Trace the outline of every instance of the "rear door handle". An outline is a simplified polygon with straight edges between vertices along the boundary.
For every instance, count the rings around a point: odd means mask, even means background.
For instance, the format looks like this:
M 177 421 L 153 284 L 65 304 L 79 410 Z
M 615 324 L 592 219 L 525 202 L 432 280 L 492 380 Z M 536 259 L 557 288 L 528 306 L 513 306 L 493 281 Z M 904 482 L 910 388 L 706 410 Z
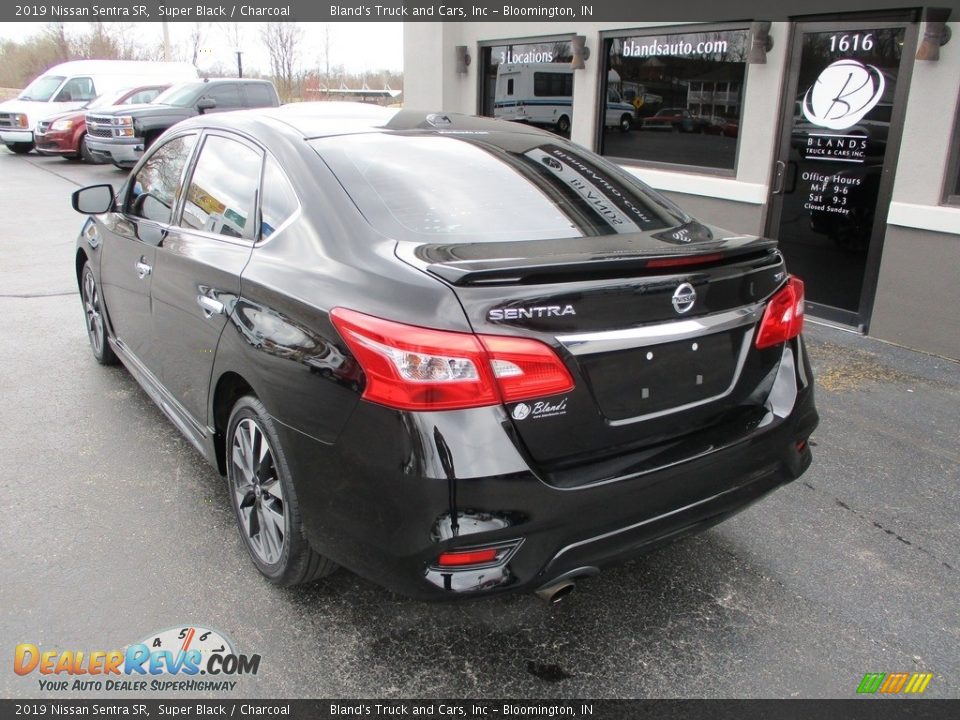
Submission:
M 197 301 L 203 311 L 205 317 L 209 318 L 216 314 L 223 314 L 225 309 L 224 303 L 204 295 L 197 295 Z
M 152 266 L 145 262 L 145 257 L 141 257 L 141 259 L 135 263 L 135 268 L 138 278 L 142 280 L 144 279 L 152 273 Z

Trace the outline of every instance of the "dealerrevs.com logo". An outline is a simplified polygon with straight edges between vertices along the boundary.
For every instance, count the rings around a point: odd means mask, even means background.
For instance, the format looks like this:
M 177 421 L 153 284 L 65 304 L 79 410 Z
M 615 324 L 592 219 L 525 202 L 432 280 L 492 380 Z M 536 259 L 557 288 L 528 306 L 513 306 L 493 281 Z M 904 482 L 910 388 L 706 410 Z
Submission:
M 924 693 L 933 676 L 933 673 L 901 672 L 892 673 L 866 673 L 855 691 L 859 694 L 871 694 L 892 695 L 902 694 L 911 695 L 919 695 Z
M 184 626 L 150 634 L 141 641 L 120 649 L 108 650 L 42 649 L 35 643 L 22 643 L 15 646 L 14 671 L 19 676 L 37 676 L 40 691 L 185 691 L 232 691 L 238 683 L 232 677 L 257 674 L 261 658 L 259 654 L 246 655 L 235 652 L 232 643 L 219 632 L 197 626 Z

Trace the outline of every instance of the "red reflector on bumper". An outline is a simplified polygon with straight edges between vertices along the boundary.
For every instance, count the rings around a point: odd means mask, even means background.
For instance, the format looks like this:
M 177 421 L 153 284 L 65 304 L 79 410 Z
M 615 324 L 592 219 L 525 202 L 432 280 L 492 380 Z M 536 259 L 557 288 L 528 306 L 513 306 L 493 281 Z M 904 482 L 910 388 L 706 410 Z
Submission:
M 489 548 L 466 551 L 450 552 L 441 553 L 438 559 L 438 565 L 442 567 L 457 567 L 483 564 L 493 562 L 497 559 L 498 552 L 498 548 Z

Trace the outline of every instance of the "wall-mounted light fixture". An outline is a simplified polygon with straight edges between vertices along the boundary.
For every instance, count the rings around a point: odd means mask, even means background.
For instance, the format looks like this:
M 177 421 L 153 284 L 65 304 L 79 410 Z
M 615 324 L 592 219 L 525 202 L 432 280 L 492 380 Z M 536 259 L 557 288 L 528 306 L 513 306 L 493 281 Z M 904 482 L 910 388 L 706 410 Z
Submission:
M 948 43 L 951 37 L 951 30 L 946 24 L 952 10 L 948 8 L 925 8 L 923 18 L 925 22 L 924 33 L 916 54 L 916 59 L 926 61 L 938 61 L 940 56 L 940 47 Z
M 766 64 L 766 55 L 773 47 L 773 39 L 770 34 L 771 22 L 767 21 L 759 21 L 751 23 L 751 44 L 747 60 L 749 64 Z
M 574 35 L 571 41 L 571 47 L 572 57 L 570 66 L 574 70 L 585 69 L 585 62 L 590 56 L 590 49 L 585 45 L 586 41 L 586 37 L 581 35 Z
M 471 58 L 468 53 L 468 49 L 466 45 L 455 46 L 456 56 L 456 70 L 457 74 L 465 74 L 468 72 L 468 68 L 471 62 Z

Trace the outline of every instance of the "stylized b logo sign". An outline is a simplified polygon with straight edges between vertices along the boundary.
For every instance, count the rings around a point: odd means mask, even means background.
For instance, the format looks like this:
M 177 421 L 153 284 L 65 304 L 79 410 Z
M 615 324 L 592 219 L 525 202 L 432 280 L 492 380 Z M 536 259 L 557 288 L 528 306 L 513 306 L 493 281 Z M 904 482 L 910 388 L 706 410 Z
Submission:
M 882 98 L 885 87 L 885 77 L 874 65 L 865 65 L 855 60 L 845 59 L 836 61 L 824 69 L 805 95 L 802 105 L 803 115 L 813 124 L 830 129 L 839 130 L 851 127 L 861 120 Z

